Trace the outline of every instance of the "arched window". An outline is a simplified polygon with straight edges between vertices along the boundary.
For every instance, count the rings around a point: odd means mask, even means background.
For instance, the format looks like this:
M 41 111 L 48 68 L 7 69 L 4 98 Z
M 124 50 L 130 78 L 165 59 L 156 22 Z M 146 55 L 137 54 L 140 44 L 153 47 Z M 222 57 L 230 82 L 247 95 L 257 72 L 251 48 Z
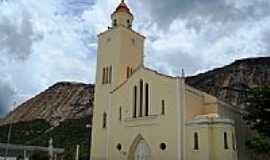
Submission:
M 199 137 L 197 132 L 195 132 L 194 135 L 194 150 L 199 150 Z
M 139 117 L 142 117 L 143 115 L 143 80 L 140 80 L 140 102 L 139 113 Z
M 115 18 L 113 21 L 113 25 L 114 27 L 117 26 L 117 20 Z
M 149 87 L 148 83 L 146 83 L 145 88 L 145 116 L 148 116 L 149 114 Z
M 134 86 L 133 93 L 133 118 L 136 118 L 137 114 L 137 86 Z
M 228 139 L 227 132 L 224 132 L 224 149 L 229 149 L 228 143 Z
M 121 122 L 122 118 L 122 107 L 120 105 L 119 112 L 119 119 Z
M 106 128 L 107 126 L 107 115 L 104 111 L 103 115 L 102 128 Z
M 165 100 L 162 100 L 161 103 L 161 115 L 165 115 Z

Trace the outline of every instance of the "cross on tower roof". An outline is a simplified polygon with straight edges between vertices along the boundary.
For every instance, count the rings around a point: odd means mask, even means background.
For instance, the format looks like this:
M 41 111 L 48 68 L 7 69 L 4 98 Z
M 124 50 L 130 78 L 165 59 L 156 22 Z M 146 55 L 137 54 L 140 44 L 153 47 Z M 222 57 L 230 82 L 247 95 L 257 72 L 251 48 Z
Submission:
M 117 12 L 125 12 L 131 15 L 133 14 L 130 12 L 130 10 L 125 2 L 125 0 L 121 0 L 121 2 L 116 9 L 113 14 L 115 14 Z

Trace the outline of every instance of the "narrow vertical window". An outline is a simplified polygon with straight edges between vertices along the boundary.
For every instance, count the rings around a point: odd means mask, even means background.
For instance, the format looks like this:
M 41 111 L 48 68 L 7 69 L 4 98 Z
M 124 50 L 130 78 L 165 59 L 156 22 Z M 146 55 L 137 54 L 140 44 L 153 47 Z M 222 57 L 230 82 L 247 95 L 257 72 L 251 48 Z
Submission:
M 224 149 L 229 149 L 228 143 L 228 139 L 227 132 L 224 132 Z
M 146 82 L 145 89 L 145 116 L 148 116 L 149 114 L 149 86 Z
M 109 71 L 111 71 L 109 66 L 108 69 L 108 83 L 110 83 L 111 76 L 111 72 Z
M 105 68 L 103 68 L 102 77 L 102 84 L 105 84 Z
M 109 82 L 109 67 L 106 67 L 107 73 L 107 74 L 106 78 L 107 76 L 106 81 L 107 85 Z
M 165 115 L 165 100 L 162 100 L 161 103 L 161 115 Z
M 197 132 L 195 132 L 194 135 L 194 150 L 199 150 L 199 137 Z
M 112 66 L 110 66 L 109 69 L 109 83 L 113 82 L 112 81 Z
M 137 114 L 137 86 L 134 87 L 133 96 L 133 118 L 136 118 Z
M 107 115 L 104 111 L 103 116 L 102 128 L 106 128 L 107 124 Z
M 139 117 L 142 117 L 143 115 L 143 80 L 140 80 L 140 104 L 139 113 Z
M 132 74 L 132 68 L 131 67 L 127 67 L 126 73 L 126 77 L 129 78 Z
M 233 150 L 236 150 L 236 145 L 235 136 L 233 132 L 232 135 L 232 140 Z
M 122 107 L 120 105 L 119 112 L 119 119 L 121 122 L 122 118 Z
M 129 72 L 130 68 L 128 67 L 127 66 L 126 77 L 129 78 Z
M 108 72 L 107 67 L 105 67 L 105 73 L 104 84 L 107 84 L 107 80 Z
M 114 27 L 117 26 L 117 20 L 115 18 L 113 21 L 113 25 Z

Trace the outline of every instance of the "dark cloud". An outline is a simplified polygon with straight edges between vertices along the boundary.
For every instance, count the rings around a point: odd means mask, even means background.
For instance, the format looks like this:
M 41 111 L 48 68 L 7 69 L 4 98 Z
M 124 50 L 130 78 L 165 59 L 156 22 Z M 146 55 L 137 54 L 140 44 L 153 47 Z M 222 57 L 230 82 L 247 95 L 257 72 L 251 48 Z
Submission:
M 23 12 L 21 17 L 20 18 L 22 19 L 9 19 L 12 17 L 8 17 L 0 16 L 0 52 L 6 55 L 8 58 L 13 59 L 17 59 L 24 60 L 28 58 L 32 51 L 33 37 L 33 30 L 29 15 L 28 16 L 27 12 Z
M 9 110 L 10 106 L 12 103 L 12 101 L 15 97 L 16 93 L 14 89 L 15 88 L 13 88 L 7 83 L 0 79 L 0 116 L 2 116 Z
M 207 25 L 210 23 L 236 23 L 253 19 L 258 19 L 262 18 L 270 13 L 269 9 L 270 5 L 269 1 L 258 0 L 248 1 L 248 2 L 241 0 L 164 0 L 141 0 L 142 5 L 145 9 L 150 11 L 151 16 L 161 27 L 165 28 L 169 26 L 174 20 L 180 18 L 183 20 L 187 21 L 187 25 L 191 27 L 198 28 L 202 25 Z

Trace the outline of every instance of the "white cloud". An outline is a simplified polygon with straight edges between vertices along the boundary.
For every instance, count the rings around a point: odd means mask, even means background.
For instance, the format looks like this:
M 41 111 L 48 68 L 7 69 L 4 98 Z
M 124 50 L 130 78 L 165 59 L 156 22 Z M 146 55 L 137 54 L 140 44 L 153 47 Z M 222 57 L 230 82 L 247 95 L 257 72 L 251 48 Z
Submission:
M 0 55 L 2 55 L 0 61 L 0 77 L 5 76 L 9 77 L 9 84 L 14 88 L 17 100 L 21 101 L 32 96 L 45 89 L 49 86 L 59 81 L 80 81 L 89 83 L 94 81 L 95 63 L 95 47 L 90 47 L 94 44 L 89 44 L 88 37 L 92 38 L 89 30 L 79 15 L 70 14 L 66 13 L 67 8 L 63 8 L 63 4 L 68 3 L 65 1 L 60 1 L 50 0 L 42 1 L 30 0 L 26 1 L 20 0 L 15 2 L 15 1 L 0 2 L 0 17 L 4 17 L 0 23 L 0 35 L 2 35 L 0 41 L 1 46 Z M 8 95 L 0 95 L 2 97 L 7 98 Z M 14 97 L 8 101 L 14 101 Z M 0 81 L 1 85 L 4 83 Z
M 0 77 L 8 77 L 4 79 L 0 78 L 0 85 L 5 83 L 12 92 L 10 102 L 14 99 L 23 100 L 32 96 L 58 81 L 78 81 L 94 83 L 96 59 L 96 35 L 105 30 L 110 24 L 110 16 L 116 6 L 121 1 L 101 0 L 40 0 L 18 0 L 16 1 L 0 1 Z M 143 0 L 127 1 L 135 17 L 134 29 L 147 37 L 145 53 L 146 57 L 146 65 L 165 73 L 172 74 L 178 74 L 183 67 L 189 75 L 227 64 L 238 58 L 257 56 L 269 56 L 270 46 L 269 31 L 270 19 L 270 3 L 266 0 L 247 1 L 243 0 L 208 0 L 204 1 L 198 0 Z

